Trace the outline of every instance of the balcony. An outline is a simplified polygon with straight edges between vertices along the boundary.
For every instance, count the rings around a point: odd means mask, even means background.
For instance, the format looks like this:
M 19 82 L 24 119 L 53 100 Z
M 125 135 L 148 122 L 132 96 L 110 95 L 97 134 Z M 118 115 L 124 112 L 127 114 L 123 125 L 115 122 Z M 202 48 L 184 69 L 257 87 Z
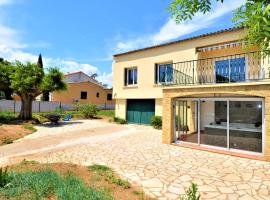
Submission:
M 261 52 L 250 52 L 246 53 L 238 54 L 233 55 L 201 59 L 174 63 L 171 66 L 172 69 L 165 71 L 163 75 L 163 86 L 184 85 L 195 85 L 212 84 L 229 83 L 246 82 L 259 81 L 263 80 L 270 79 L 270 61 L 269 57 L 263 58 L 261 56 Z

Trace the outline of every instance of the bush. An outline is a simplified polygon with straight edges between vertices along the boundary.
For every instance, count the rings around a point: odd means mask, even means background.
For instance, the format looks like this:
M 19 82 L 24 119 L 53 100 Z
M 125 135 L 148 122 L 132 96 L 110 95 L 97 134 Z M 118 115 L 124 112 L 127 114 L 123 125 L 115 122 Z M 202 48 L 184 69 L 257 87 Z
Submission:
M 151 125 L 156 129 L 161 129 L 162 127 L 162 117 L 160 116 L 153 116 L 151 120 Z
M 127 124 L 127 121 L 124 119 L 116 117 L 114 117 L 113 121 L 117 123 L 118 124 Z
M 99 110 L 97 106 L 98 105 L 90 104 L 84 104 L 80 106 L 79 105 L 79 110 L 83 115 L 86 118 L 92 118 L 96 116 Z
M 45 114 L 39 113 L 41 114 L 34 113 L 36 114 L 32 114 L 34 115 L 32 116 L 34 124 L 42 124 L 46 122 L 50 122 L 49 121 L 45 116 Z
M 0 188 L 4 188 L 5 187 L 9 184 L 10 180 L 10 176 L 9 175 L 8 170 L 7 168 L 3 169 L 5 168 L 0 168 Z
M 192 184 L 190 188 L 189 188 L 186 195 L 181 197 L 180 200 L 200 200 L 200 194 L 198 192 L 198 188 L 197 184 L 193 183 Z
M 0 112 L 0 122 L 4 123 L 8 123 L 13 120 L 15 119 L 15 117 L 14 113 L 7 111 L 3 111 L 5 112 Z
M 54 113 L 61 114 L 63 113 L 63 111 L 61 107 L 59 106 L 58 105 L 55 109 Z

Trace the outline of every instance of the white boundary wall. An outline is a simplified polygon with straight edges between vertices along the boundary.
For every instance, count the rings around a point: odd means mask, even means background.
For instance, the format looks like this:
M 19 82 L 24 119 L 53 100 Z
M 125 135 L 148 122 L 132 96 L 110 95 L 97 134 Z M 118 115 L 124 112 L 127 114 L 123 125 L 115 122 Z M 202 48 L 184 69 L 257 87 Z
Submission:
M 59 102 L 38 101 L 33 101 L 32 107 L 32 111 L 35 112 L 52 112 L 56 110 L 56 108 L 62 107 L 62 110 L 69 111 L 74 110 L 74 105 L 72 104 L 63 103 Z M 20 112 L 21 106 L 21 101 L 5 100 L 0 100 L 0 111 Z M 116 107 L 115 106 L 114 104 L 110 104 L 106 105 L 107 104 L 104 104 L 97 106 L 101 109 L 108 110 L 112 110 Z

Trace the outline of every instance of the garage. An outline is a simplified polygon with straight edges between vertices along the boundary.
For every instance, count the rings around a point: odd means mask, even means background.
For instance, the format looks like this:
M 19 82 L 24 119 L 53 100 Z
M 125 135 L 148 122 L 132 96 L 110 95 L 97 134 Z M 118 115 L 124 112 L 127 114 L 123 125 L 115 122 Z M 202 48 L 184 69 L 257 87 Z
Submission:
M 151 119 L 155 114 L 155 99 L 128 99 L 127 102 L 127 119 L 128 123 L 145 124 L 149 124 L 151 123 Z

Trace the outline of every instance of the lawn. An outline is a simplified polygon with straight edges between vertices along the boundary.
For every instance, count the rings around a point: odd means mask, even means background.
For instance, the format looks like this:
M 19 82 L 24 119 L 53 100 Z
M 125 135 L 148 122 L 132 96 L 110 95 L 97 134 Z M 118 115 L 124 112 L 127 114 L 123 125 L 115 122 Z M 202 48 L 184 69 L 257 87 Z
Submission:
M 108 117 L 113 118 L 115 115 L 115 110 L 102 110 L 98 111 L 98 116 L 102 117 L 106 116 L 104 117 Z
M 87 167 L 70 164 L 65 164 L 61 163 L 55 164 L 40 164 L 35 161 L 24 161 L 18 165 L 10 167 L 9 169 L 7 181 L 4 187 L 1 187 L 1 183 L 4 179 L 0 177 L 0 199 L 47 199 L 70 200 L 80 200 L 82 199 L 97 200 L 127 199 L 132 200 L 145 200 L 152 199 L 148 197 L 138 188 L 131 186 L 129 182 L 120 178 L 108 167 L 100 165 L 94 165 Z

